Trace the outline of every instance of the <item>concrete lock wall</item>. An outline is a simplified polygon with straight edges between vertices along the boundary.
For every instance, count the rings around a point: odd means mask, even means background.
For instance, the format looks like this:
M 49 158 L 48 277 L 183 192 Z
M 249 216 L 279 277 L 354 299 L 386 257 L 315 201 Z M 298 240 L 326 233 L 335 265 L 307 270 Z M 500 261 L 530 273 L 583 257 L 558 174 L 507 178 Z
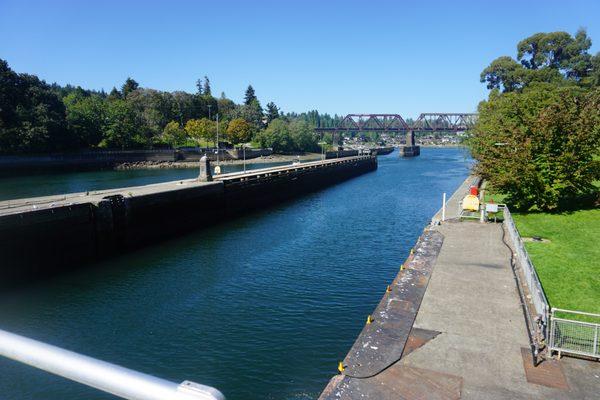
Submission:
M 0 173 L 14 173 L 53 170 L 85 169 L 92 168 L 106 168 L 114 166 L 121 163 L 151 161 L 157 162 L 164 161 L 176 161 L 176 151 L 171 149 L 157 150 L 112 150 L 40 155 L 16 156 L 0 156 Z
M 263 156 L 269 156 L 273 153 L 272 149 L 267 148 L 263 149 L 245 149 L 241 148 L 237 148 L 234 150 L 229 151 L 233 157 L 237 159 L 250 159 L 257 158 Z
M 80 267 L 82 264 L 190 231 L 194 229 L 208 227 L 230 217 L 304 194 L 376 169 L 377 165 L 376 157 L 358 157 L 323 163 L 311 163 L 310 167 L 295 167 L 266 169 L 272 173 L 229 174 L 212 182 L 190 181 L 140 187 L 132 194 L 127 188 L 77 204 L 61 204 L 45 209 L 30 209 L 14 213 L 0 213 L 0 252 L 2 259 L 0 270 L 0 284 L 39 278 L 64 270 Z
M 326 159 L 332 159 L 336 158 L 349 157 L 358 156 L 358 150 L 339 150 L 337 151 L 328 151 L 325 153 Z

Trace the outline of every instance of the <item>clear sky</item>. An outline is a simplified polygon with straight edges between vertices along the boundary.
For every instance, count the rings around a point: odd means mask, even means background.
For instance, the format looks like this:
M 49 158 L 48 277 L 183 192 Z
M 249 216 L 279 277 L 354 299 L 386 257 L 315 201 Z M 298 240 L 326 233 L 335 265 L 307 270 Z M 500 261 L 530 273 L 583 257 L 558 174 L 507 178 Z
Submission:
M 503 55 L 515 56 L 518 41 L 536 32 L 562 30 L 572 33 L 584 26 L 594 42 L 593 52 L 600 51 L 600 1 L 553 1 L 410 1 L 259 1 L 172 1 L 0 0 L 0 55 L 15 71 L 35 74 L 49 82 L 68 83 L 88 88 L 109 90 L 131 76 L 143 86 L 170 91 L 176 90 L 195 91 L 195 80 L 207 74 L 211 80 L 214 96 L 223 92 L 239 103 L 247 86 L 252 83 L 262 104 L 273 101 L 285 111 L 304 111 L 312 109 L 332 113 L 399 113 L 408 118 L 424 111 L 472 112 L 487 92 L 478 75 L 494 58 Z

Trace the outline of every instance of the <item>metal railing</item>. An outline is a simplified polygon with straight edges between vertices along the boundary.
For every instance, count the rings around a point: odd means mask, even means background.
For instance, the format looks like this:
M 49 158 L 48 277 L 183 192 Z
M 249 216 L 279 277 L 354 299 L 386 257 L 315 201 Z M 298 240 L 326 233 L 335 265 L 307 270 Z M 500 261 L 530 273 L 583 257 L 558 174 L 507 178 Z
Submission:
M 552 307 L 550 319 L 551 323 L 549 346 L 549 350 L 558 352 L 560 356 L 563 352 L 596 358 L 600 358 L 600 314 L 597 314 L 553 308 Z M 583 317 L 597 322 L 589 322 L 576 320 L 572 318 L 558 317 L 557 312 L 561 315 L 570 315 L 575 318 L 579 317 Z
M 185 381 L 179 384 L 109 363 L 5 331 L 0 329 L 0 355 L 11 359 L 46 371 L 123 398 L 133 400 L 225 400 L 223 394 L 214 388 L 189 381 Z
M 534 344 L 539 345 L 541 348 L 548 337 L 550 307 L 544 292 L 537 273 L 515 224 L 509 209 L 506 205 L 502 205 L 501 209 L 503 213 L 504 222 L 514 250 L 516 258 L 522 270 L 523 274 L 535 311 L 537 315 L 535 319 L 536 324 L 535 328 L 536 332 L 532 332 L 533 336 Z

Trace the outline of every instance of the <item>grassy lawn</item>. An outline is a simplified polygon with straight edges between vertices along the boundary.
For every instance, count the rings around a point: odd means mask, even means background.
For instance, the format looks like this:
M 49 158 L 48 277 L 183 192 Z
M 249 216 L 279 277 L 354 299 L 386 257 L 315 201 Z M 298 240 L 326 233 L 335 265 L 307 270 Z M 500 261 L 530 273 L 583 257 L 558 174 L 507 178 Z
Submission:
M 512 214 L 522 237 L 540 236 L 550 242 L 526 242 L 526 247 L 534 264 L 550 305 L 554 307 L 596 313 L 600 313 L 600 208 L 599 209 L 581 210 L 570 213 L 554 214 L 534 212 L 530 213 Z
M 548 213 L 535 211 L 524 213 L 512 212 L 515 223 L 522 237 L 527 238 L 538 236 L 549 241 L 540 242 L 526 241 L 525 245 L 537 272 L 550 305 L 554 307 L 600 314 L 600 208 L 561 213 Z M 505 196 L 488 189 L 485 193 L 485 202 L 492 200 L 497 203 L 505 203 Z

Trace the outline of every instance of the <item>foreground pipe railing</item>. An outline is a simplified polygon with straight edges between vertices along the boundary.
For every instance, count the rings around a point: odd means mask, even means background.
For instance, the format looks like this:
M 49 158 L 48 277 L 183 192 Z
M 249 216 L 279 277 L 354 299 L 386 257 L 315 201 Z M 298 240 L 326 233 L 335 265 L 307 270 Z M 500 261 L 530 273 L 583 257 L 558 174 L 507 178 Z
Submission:
M 214 388 L 188 381 L 179 384 L 102 361 L 5 331 L 0 329 L 0 355 L 92 387 L 126 399 L 135 400 L 226 400 L 221 392 Z

